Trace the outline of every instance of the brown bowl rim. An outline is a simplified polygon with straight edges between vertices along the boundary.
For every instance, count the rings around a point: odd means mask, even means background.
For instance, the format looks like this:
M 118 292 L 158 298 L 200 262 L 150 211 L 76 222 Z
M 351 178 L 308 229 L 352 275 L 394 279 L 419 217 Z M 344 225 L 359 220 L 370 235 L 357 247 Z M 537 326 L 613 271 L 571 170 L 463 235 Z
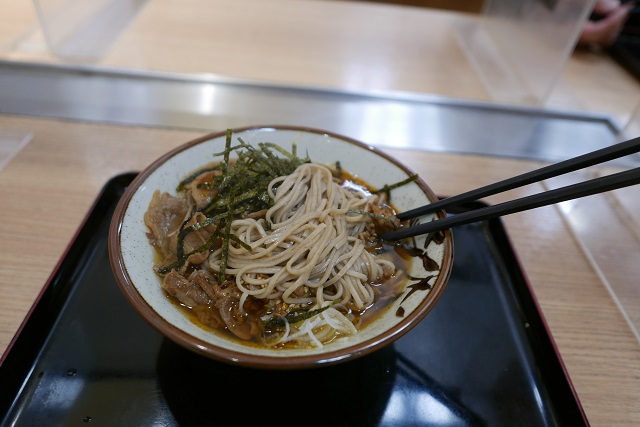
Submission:
M 320 367 L 355 359 L 370 353 L 402 337 L 412 329 L 431 311 L 444 291 L 450 275 L 453 263 L 453 234 L 451 230 L 444 231 L 446 243 L 441 270 L 427 298 L 403 320 L 378 336 L 349 347 L 306 356 L 293 356 L 289 357 L 256 355 L 234 351 L 205 342 L 189 334 L 164 320 L 138 292 L 128 274 L 120 256 L 120 225 L 131 199 L 139 187 L 155 169 L 175 155 L 207 140 L 226 135 L 226 130 L 209 133 L 184 143 L 165 153 L 140 172 L 127 187 L 116 207 L 110 225 L 108 240 L 108 250 L 111 267 L 120 290 L 138 314 L 160 333 L 183 347 L 209 358 L 226 363 L 253 368 L 289 370 Z M 295 131 L 324 135 L 345 141 L 370 151 L 392 163 L 410 175 L 416 174 L 413 170 L 390 155 L 372 146 L 352 138 L 333 132 L 310 127 L 285 125 L 253 125 L 233 129 L 234 133 L 265 129 Z M 420 176 L 415 182 L 432 202 L 438 197 Z M 446 215 L 440 211 L 437 215 L 442 218 Z

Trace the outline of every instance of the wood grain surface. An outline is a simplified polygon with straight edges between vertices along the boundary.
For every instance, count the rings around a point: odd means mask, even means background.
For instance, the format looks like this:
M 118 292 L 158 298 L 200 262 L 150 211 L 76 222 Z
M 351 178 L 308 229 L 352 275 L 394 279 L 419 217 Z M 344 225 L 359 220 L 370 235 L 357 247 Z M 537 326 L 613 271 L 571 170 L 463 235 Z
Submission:
M 108 179 L 120 173 L 140 170 L 171 148 L 203 135 L 195 132 L 156 128 L 141 128 L 13 116 L 0 116 L 0 128 L 31 132 L 34 138 L 0 173 L 0 251 L 3 255 L 0 294 L 3 305 L 0 315 L 0 351 L 4 352 L 65 250 L 102 187 Z M 556 205 L 503 217 L 505 225 L 587 415 L 592 426 L 640 425 L 640 352 L 637 340 L 570 231 Z M 539 167 L 539 163 L 486 157 L 401 150 L 386 150 L 419 173 L 439 195 L 451 195 Z M 486 199 L 490 204 L 543 190 L 542 185 L 536 184 Z

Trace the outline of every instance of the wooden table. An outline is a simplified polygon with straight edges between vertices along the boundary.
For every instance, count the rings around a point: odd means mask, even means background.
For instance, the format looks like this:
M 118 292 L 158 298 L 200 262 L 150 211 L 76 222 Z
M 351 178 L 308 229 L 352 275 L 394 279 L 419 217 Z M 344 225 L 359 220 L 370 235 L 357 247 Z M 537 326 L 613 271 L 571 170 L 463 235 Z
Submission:
M 0 352 L 5 350 L 80 224 L 103 184 L 111 177 L 122 172 L 140 170 L 167 150 L 200 135 L 194 132 L 117 126 L 21 117 L 0 116 L 0 128 L 33 132 L 33 139 L 0 174 L 0 251 L 3 255 L 0 292 L 3 308 L 0 312 Z M 640 353 L 637 340 L 586 257 L 577 244 L 557 208 L 552 206 L 504 217 L 507 228 L 589 420 L 595 426 L 636 425 L 640 423 Z M 454 194 L 529 170 L 539 165 L 529 162 L 485 157 L 396 150 L 389 152 L 415 169 L 439 194 Z M 540 184 L 529 188 L 510 192 L 513 197 L 541 191 Z M 507 194 L 487 199 L 491 204 L 507 198 Z
M 279 0 L 262 1 L 234 0 L 233 6 L 220 0 L 190 0 L 190 8 L 177 0 L 151 1 L 109 54 L 91 65 L 119 68 L 217 74 L 266 81 L 347 89 L 411 91 L 486 101 L 487 95 L 449 31 L 451 21 L 465 16 L 446 12 L 365 3 Z M 166 151 L 202 133 L 172 129 L 134 127 L 0 115 L 0 128 L 33 133 L 33 139 L 0 173 L 0 251 L 2 258 L 0 281 L 0 351 L 4 352 L 105 182 L 117 173 L 140 170 Z M 592 426 L 640 426 L 640 349 L 637 340 L 556 207 L 546 207 L 503 218 L 581 402 Z M 623 117 L 640 92 L 638 84 L 607 58 L 598 53 L 582 52 L 573 55 L 552 98 L 598 111 L 612 112 L 624 103 Z M 453 154 L 395 150 L 389 152 L 418 171 L 439 194 L 454 194 L 541 166 L 535 162 Z M 0 0 L 5 18 L 0 18 L 0 35 L 6 40 L 34 18 L 29 2 Z M 66 63 L 45 51 L 32 33 L 1 53 L 5 60 Z M 491 203 L 543 190 L 540 184 L 487 199 Z M 604 86 L 592 84 L 602 79 Z

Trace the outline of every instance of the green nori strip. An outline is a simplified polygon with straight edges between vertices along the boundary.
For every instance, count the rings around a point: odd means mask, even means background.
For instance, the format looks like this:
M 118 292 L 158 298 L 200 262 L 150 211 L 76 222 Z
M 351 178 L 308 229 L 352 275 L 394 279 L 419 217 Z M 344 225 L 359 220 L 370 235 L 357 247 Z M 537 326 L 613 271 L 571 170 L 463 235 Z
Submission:
M 163 275 L 167 274 L 173 270 L 173 269 L 177 269 L 181 267 L 184 263 L 184 260 L 180 259 L 166 266 L 160 267 L 157 269 L 157 273 L 161 275 Z
M 266 323 L 265 328 L 268 331 L 275 331 L 286 326 L 287 323 L 294 324 L 304 320 L 306 320 L 317 315 L 321 313 L 333 305 L 331 304 L 321 308 L 310 310 L 296 310 L 288 313 L 287 315 L 274 318 L 270 320 Z
M 387 200 L 390 201 L 391 199 L 390 194 L 391 190 L 395 189 L 408 184 L 418 179 L 418 174 L 415 174 L 410 176 L 406 179 L 397 183 L 389 185 L 385 185 L 380 189 L 379 189 L 373 192 L 377 194 L 384 193 L 385 193 L 387 197 Z
M 178 192 L 184 191 L 185 187 L 196 179 L 200 175 L 203 173 L 217 170 L 221 170 L 219 165 L 214 165 L 216 166 L 201 169 L 188 176 L 188 177 L 182 180 L 177 187 L 176 190 Z M 201 187 L 201 183 L 198 187 Z
M 219 237 L 220 235 L 220 230 L 221 229 L 217 228 L 216 229 L 209 238 L 204 244 L 185 255 L 185 258 L 188 258 L 190 255 L 208 250 Z
M 223 284 L 225 277 L 226 267 L 228 260 L 228 250 L 230 241 L 231 229 L 232 220 L 230 218 L 233 207 L 233 199 L 232 195 L 229 199 L 228 208 L 228 216 L 225 221 L 224 226 L 224 233 L 222 239 L 222 250 L 220 264 L 220 270 L 218 274 L 218 282 Z
M 410 176 L 404 180 L 390 185 L 386 185 L 381 189 L 376 191 L 376 193 L 379 193 L 383 191 L 389 191 L 400 187 L 408 184 L 418 179 L 418 174 L 415 174 Z
M 213 176 L 213 182 L 205 187 L 218 188 L 218 194 L 209 204 L 200 210 L 207 218 L 201 222 L 188 226 L 184 225 L 190 220 L 185 221 L 178 235 L 177 261 L 169 265 L 157 268 L 158 274 L 165 274 L 175 268 L 180 268 L 191 254 L 209 250 L 218 238 L 222 239 L 222 249 L 221 269 L 218 280 L 224 281 L 229 244 L 231 240 L 250 250 L 249 246 L 230 234 L 231 222 L 247 213 L 268 209 L 274 204 L 267 191 L 268 184 L 275 178 L 293 173 L 297 167 L 304 163 L 311 163 L 310 157 L 301 158 L 297 157 L 297 146 L 293 142 L 291 153 L 275 143 L 265 142 L 259 143 L 257 149 L 238 137 L 239 144 L 232 146 L 233 129 L 227 129 L 224 151 L 214 154 L 214 157 L 224 156 L 222 161 L 213 167 L 201 169 L 182 180 L 178 186 L 178 191 L 183 191 L 199 174 L 212 170 L 220 170 L 222 174 Z M 184 253 L 184 239 L 188 234 L 212 224 L 216 224 L 216 230 L 204 244 L 187 254 Z M 418 179 L 416 174 L 396 184 L 385 186 L 375 193 L 386 192 L 388 197 L 391 190 Z M 388 218 L 368 212 L 354 210 L 350 212 L 361 213 L 390 222 Z M 230 157 L 232 152 L 237 152 L 237 158 L 231 168 Z M 342 166 L 336 161 L 336 170 L 342 176 Z M 271 224 L 266 224 L 267 229 L 271 229 Z M 281 153 L 282 157 L 278 156 L 273 152 Z
M 195 224 L 184 226 L 189 220 L 185 221 L 179 233 L 176 251 L 178 260 L 171 264 L 157 269 L 159 274 L 165 274 L 176 268 L 180 268 L 191 254 L 208 250 L 219 237 L 223 240 L 223 251 L 222 270 L 219 278 L 223 280 L 229 241 L 232 240 L 250 250 L 249 246 L 230 234 L 231 222 L 247 213 L 267 209 L 273 204 L 266 190 L 269 182 L 278 176 L 291 174 L 300 164 L 311 162 L 308 158 L 304 159 L 297 158 L 295 143 L 291 153 L 272 143 L 259 143 L 260 149 L 256 149 L 239 138 L 240 144 L 232 146 L 232 129 L 227 129 L 224 151 L 214 154 L 214 157 L 224 156 L 222 161 L 213 167 L 201 169 L 182 180 L 177 191 L 181 191 L 201 173 L 211 170 L 220 170 L 221 174 L 213 177 L 213 182 L 207 187 L 218 188 L 218 195 L 207 206 L 200 210 L 208 218 Z M 216 224 L 216 231 L 203 245 L 186 255 L 184 251 L 184 240 L 187 235 L 211 224 Z M 237 151 L 238 156 L 232 168 L 230 164 L 230 156 L 233 151 Z M 272 148 L 283 154 L 285 158 L 276 157 L 272 152 Z
M 202 252 L 209 249 L 215 241 L 212 237 L 220 234 L 219 233 L 217 228 L 210 238 L 200 247 L 184 255 L 184 239 L 187 234 L 207 226 L 215 222 L 215 218 L 208 218 L 203 221 L 181 229 L 178 235 L 176 252 L 177 260 L 171 264 L 161 267 L 157 269 L 158 274 L 164 275 L 175 269 L 182 267 L 190 255 L 198 252 Z
M 339 179 L 341 179 L 343 175 L 343 170 L 340 161 L 336 161 L 335 165 L 335 169 L 336 173 L 334 176 Z

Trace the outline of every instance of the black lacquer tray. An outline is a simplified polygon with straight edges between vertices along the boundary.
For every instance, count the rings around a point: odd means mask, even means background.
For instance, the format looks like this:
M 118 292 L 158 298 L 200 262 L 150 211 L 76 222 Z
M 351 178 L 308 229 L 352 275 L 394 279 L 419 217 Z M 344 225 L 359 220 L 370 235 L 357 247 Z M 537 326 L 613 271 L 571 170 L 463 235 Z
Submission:
M 4 356 L 0 366 L 0 413 L 3 426 L 65 426 L 69 425 L 130 426 L 280 425 L 383 426 L 584 426 L 588 423 L 500 219 L 455 228 L 455 260 L 451 279 L 436 307 L 417 327 L 396 342 L 372 354 L 342 364 L 305 371 L 264 371 L 237 367 L 207 359 L 177 345 L 161 336 L 132 309 L 121 293 L 111 272 L 107 249 L 108 226 L 116 203 L 135 174 L 123 174 L 108 181 Z M 483 206 L 479 203 L 465 206 L 466 210 Z

